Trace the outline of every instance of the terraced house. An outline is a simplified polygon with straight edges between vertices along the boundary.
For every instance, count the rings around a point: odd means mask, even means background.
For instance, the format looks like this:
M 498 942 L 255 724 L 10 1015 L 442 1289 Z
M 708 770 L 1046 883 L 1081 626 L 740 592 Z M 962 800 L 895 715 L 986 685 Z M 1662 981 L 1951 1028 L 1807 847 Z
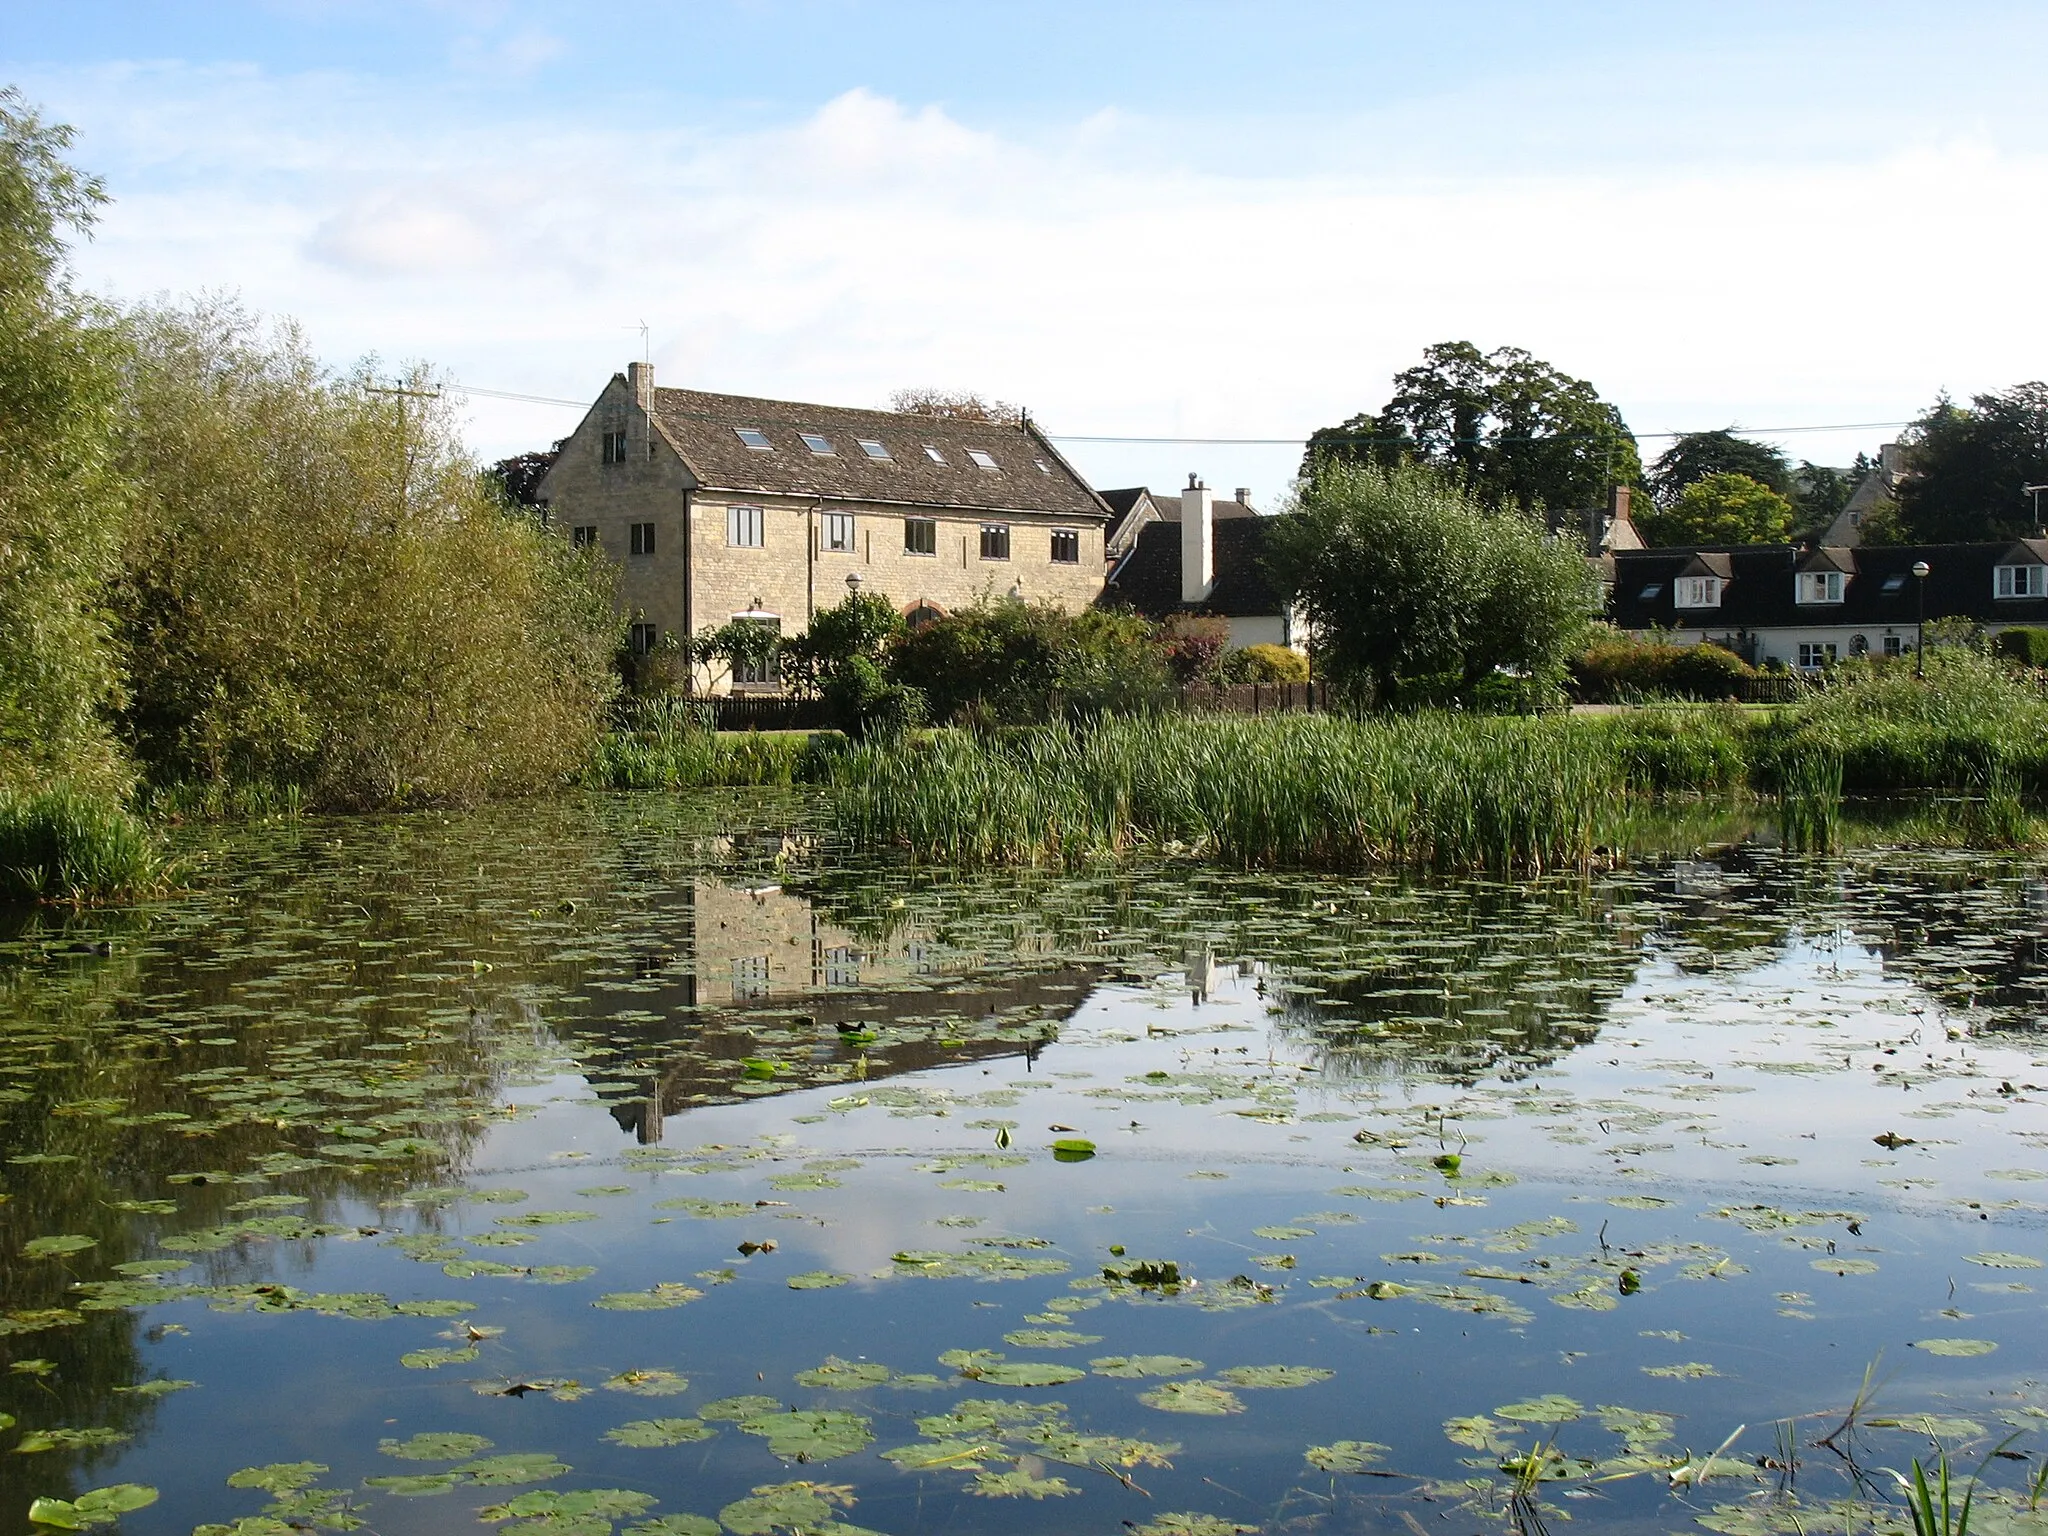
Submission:
M 1033 425 L 968 421 L 655 387 L 652 365 L 635 364 L 609 381 L 538 488 L 553 525 L 579 545 L 594 544 L 620 566 L 619 599 L 632 615 L 632 643 L 638 652 L 738 619 L 800 634 L 816 612 L 840 603 L 852 585 L 885 596 L 915 625 L 986 597 L 1049 602 L 1073 611 L 1094 602 L 1103 587 L 1106 504 Z M 774 675 L 741 671 L 730 687 L 773 690 Z

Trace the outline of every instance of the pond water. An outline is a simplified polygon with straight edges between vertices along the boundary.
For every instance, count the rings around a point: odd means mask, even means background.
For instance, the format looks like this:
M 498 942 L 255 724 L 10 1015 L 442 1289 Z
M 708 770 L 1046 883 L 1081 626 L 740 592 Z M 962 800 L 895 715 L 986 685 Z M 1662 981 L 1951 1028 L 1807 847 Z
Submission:
M 910 871 L 821 847 L 796 801 L 737 795 L 587 799 L 445 817 L 303 822 L 198 835 L 195 892 L 136 912 L 19 918 L 0 945 L 0 1475 L 0 1530 L 27 1530 L 32 1499 L 53 1519 L 112 1520 L 124 1484 L 156 1490 L 125 1530 L 635 1533 L 1429 1531 L 1910 1530 L 1894 1471 L 1946 1454 L 1985 1479 L 1972 1530 L 2048 1530 L 2048 1350 L 2039 1289 L 2048 1255 L 2048 886 L 2032 862 L 1882 849 L 1816 862 L 1751 845 L 1568 881 L 1431 883 L 1232 873 L 1174 863 L 1069 875 Z

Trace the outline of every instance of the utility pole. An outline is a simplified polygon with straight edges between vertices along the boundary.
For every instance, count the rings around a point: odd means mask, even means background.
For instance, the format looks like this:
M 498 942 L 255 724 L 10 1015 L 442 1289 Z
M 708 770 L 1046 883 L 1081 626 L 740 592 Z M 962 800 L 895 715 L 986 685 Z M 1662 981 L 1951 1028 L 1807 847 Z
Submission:
M 2022 492 L 2032 497 L 2033 520 L 2036 526 L 2036 537 L 2044 536 L 2039 499 L 2042 492 L 2048 489 L 2048 484 L 2029 484 L 2021 486 Z
M 373 395 L 395 397 L 397 405 L 399 433 L 400 471 L 398 490 L 398 517 L 394 517 L 394 531 L 409 502 L 410 470 L 410 454 L 405 401 L 410 398 L 441 399 L 441 390 L 420 390 L 402 386 L 384 386 L 364 385 L 364 392 Z

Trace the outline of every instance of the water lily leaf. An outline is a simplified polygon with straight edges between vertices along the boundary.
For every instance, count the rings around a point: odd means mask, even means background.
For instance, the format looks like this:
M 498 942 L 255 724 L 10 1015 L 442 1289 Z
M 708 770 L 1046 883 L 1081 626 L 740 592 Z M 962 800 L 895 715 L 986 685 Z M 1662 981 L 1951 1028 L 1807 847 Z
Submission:
M 603 1185 L 583 1188 L 574 1191 L 579 1197 L 590 1198 L 604 1198 L 630 1195 L 633 1191 L 630 1186 L 620 1185 Z
M 60 1450 L 96 1450 L 127 1442 L 131 1438 L 127 1433 L 109 1428 L 67 1428 L 57 1427 L 31 1431 L 23 1436 L 13 1448 L 14 1454 L 34 1454 Z
M 1097 1149 L 1093 1141 L 1082 1138 L 1060 1138 L 1052 1142 L 1052 1150 L 1056 1161 L 1067 1162 L 1077 1162 L 1089 1160 L 1095 1156 Z
M 117 1484 L 91 1490 L 70 1501 L 51 1498 L 37 1498 L 31 1503 L 28 1514 L 32 1523 L 65 1529 L 80 1530 L 117 1521 L 120 1516 L 154 1504 L 160 1495 L 153 1486 L 134 1484 Z
M 1712 1365 L 1698 1362 L 1689 1362 L 1658 1367 L 1642 1367 L 1643 1371 L 1651 1376 L 1669 1379 L 1697 1379 L 1717 1376 L 1721 1373 Z
M 1304 1453 L 1304 1460 L 1320 1470 L 1335 1473 L 1360 1473 L 1377 1460 L 1390 1448 L 1382 1443 L 1347 1440 L 1340 1440 L 1327 1445 L 1308 1447 Z
M 850 1283 L 853 1276 L 836 1272 L 819 1270 L 792 1276 L 786 1282 L 788 1288 L 794 1290 L 812 1290 L 834 1288 Z
M 1963 1358 L 1985 1355 L 1995 1351 L 1998 1346 L 1994 1341 L 1971 1338 L 1931 1338 L 1911 1342 L 1912 1347 L 1940 1357 Z
M 1175 1355 L 1154 1354 L 1148 1355 L 1104 1357 L 1090 1360 L 1090 1369 L 1096 1374 L 1108 1377 L 1125 1378 L 1163 1377 L 1196 1374 L 1205 1368 L 1202 1361 Z
M 415 1461 L 451 1461 L 469 1458 L 492 1448 L 493 1442 L 483 1436 L 459 1432 L 419 1432 L 404 1441 L 385 1439 L 379 1441 L 378 1448 L 381 1453 L 400 1459 Z
M 544 1210 L 497 1218 L 495 1223 L 500 1226 L 519 1228 L 541 1227 L 585 1222 L 599 1219 L 599 1213 L 586 1210 Z
M 486 1506 L 478 1511 L 478 1520 L 490 1523 L 513 1521 L 505 1530 L 528 1532 L 536 1536 L 610 1536 L 614 1520 L 644 1514 L 656 1501 L 652 1496 L 630 1490 L 602 1489 L 565 1492 L 538 1489 L 499 1504 Z
M 1512 1443 L 1504 1434 L 1505 1426 L 1497 1424 L 1486 1415 L 1449 1418 L 1443 1422 L 1443 1432 L 1453 1443 L 1491 1454 L 1504 1453 L 1512 1448 Z
M 734 1536 L 773 1536 L 777 1531 L 814 1530 L 830 1521 L 835 1508 L 853 1503 L 851 1488 L 807 1482 L 794 1482 L 756 1487 L 751 1496 L 726 1505 L 719 1511 L 719 1519 Z
M 724 1398 L 704 1405 L 699 1411 L 699 1418 L 708 1421 L 740 1421 L 781 1410 L 783 1405 L 779 1399 L 763 1395 L 756 1394 Z
M 1267 1365 L 1230 1367 L 1216 1373 L 1218 1378 L 1236 1387 L 1251 1389 L 1272 1389 L 1301 1387 L 1330 1379 L 1335 1373 L 1328 1369 L 1301 1366 Z
M 1170 1381 L 1140 1394 L 1139 1401 L 1160 1411 L 1209 1416 L 1219 1416 L 1243 1412 L 1243 1402 L 1232 1392 L 1211 1382 L 1201 1381 Z
M 1987 1251 L 1963 1256 L 1965 1261 L 1985 1267 L 2001 1269 L 2037 1269 L 2043 1267 L 2043 1260 L 2026 1255 L 1996 1251 Z
M 1640 1210 L 1652 1210 L 1670 1206 L 1673 1202 L 1665 1198 L 1645 1195 L 1611 1196 L 1604 1202 L 1611 1206 L 1623 1209 Z
M 403 1497 L 422 1497 L 446 1493 L 460 1484 L 463 1480 L 451 1472 L 419 1474 L 393 1474 L 369 1476 L 363 1479 L 364 1486 L 377 1488 L 392 1496 Z
M 479 1350 L 474 1344 L 465 1348 L 431 1348 L 408 1352 L 400 1356 L 401 1365 L 410 1369 L 437 1369 L 444 1365 L 473 1362 L 479 1357 Z
M 630 1311 L 649 1311 L 673 1309 L 700 1298 L 705 1294 L 701 1290 L 682 1282 L 662 1282 L 645 1291 L 610 1293 L 602 1296 L 591 1304 L 600 1309 Z
M 992 1385 L 1031 1388 L 1061 1385 L 1084 1377 L 1088 1373 L 1081 1368 L 1049 1362 L 999 1361 L 978 1368 L 978 1379 Z
M 1306 1227 L 1281 1225 L 1253 1228 L 1253 1235 L 1267 1241 L 1285 1242 L 1296 1241 L 1317 1235 L 1314 1229 Z
M 569 1473 L 572 1469 L 545 1451 L 503 1454 L 473 1461 L 453 1468 L 453 1472 L 483 1486 L 496 1486 L 545 1481 Z
M 626 1528 L 626 1536 L 722 1536 L 719 1522 L 709 1517 L 690 1514 L 670 1514 L 639 1523 Z
M 30 1240 L 22 1245 L 22 1256 L 29 1258 L 43 1258 L 58 1257 L 83 1251 L 97 1246 L 97 1238 L 74 1234 L 40 1237 Z
M 230 1475 L 226 1480 L 229 1487 L 259 1489 L 278 1494 L 290 1492 L 307 1486 L 330 1469 L 325 1463 L 306 1462 L 278 1463 L 245 1468 Z
M 1143 1525 L 1132 1527 L 1133 1536 L 1251 1536 L 1259 1530 L 1259 1526 L 1236 1523 L 1216 1516 L 1199 1513 L 1168 1513 L 1159 1516 Z
M 1878 1272 L 1879 1266 L 1876 1262 L 1864 1259 L 1840 1257 L 1826 1257 L 1812 1260 L 1810 1265 L 1813 1269 L 1834 1273 L 1840 1276 L 1872 1274 Z
M 1010 1331 L 1003 1336 L 1006 1342 L 1015 1347 L 1060 1349 L 1100 1343 L 1103 1336 L 1086 1334 L 1066 1329 L 1046 1328 L 1029 1328 Z
M 1567 1396 L 1552 1393 L 1528 1400 L 1508 1404 L 1495 1409 L 1494 1414 L 1501 1418 L 1520 1422 L 1558 1424 L 1572 1422 L 1582 1417 L 1585 1411 L 1584 1405 Z
M 718 1432 L 699 1419 L 681 1418 L 666 1418 L 629 1422 L 606 1432 L 605 1438 L 621 1445 L 636 1448 L 661 1448 L 710 1438 Z
M 887 1383 L 893 1375 L 889 1367 L 873 1362 L 850 1362 L 831 1355 L 818 1367 L 797 1374 L 795 1379 L 799 1385 L 818 1389 L 855 1390 Z
M 679 1395 L 687 1391 L 689 1386 L 688 1380 L 676 1372 L 664 1368 L 622 1371 L 602 1384 L 606 1389 L 651 1397 Z
M 552 1285 L 575 1283 L 589 1278 L 597 1272 L 597 1267 L 588 1265 L 550 1265 L 532 1267 L 523 1271 L 524 1277 L 537 1284 Z
M 1675 1418 L 1671 1415 L 1656 1412 L 1640 1411 L 1617 1406 L 1601 1406 L 1597 1411 L 1603 1428 L 1623 1437 L 1626 1447 L 1631 1451 L 1645 1450 L 1670 1438 L 1675 1429 Z
M 858 1414 L 837 1410 L 768 1413 L 746 1417 L 738 1423 L 742 1432 L 767 1438 L 770 1451 L 782 1459 L 806 1462 L 830 1460 L 864 1449 L 874 1439 L 870 1420 Z
M 297 1536 L 297 1529 L 285 1520 L 269 1516 L 241 1517 L 230 1524 L 210 1523 L 194 1527 L 193 1536 Z
M 1075 1495 L 1080 1491 L 1058 1476 L 1048 1476 L 1021 1467 L 1017 1471 L 1005 1472 L 979 1471 L 968 1493 L 985 1498 L 1010 1497 L 1028 1497 L 1034 1500 Z

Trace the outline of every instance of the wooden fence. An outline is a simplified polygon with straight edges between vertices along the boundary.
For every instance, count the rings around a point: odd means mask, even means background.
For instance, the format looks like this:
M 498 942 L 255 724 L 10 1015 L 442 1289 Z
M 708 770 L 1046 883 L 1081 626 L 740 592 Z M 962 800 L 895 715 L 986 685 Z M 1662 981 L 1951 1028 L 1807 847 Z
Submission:
M 1257 715 L 1294 712 L 1323 712 L 1329 709 L 1329 689 L 1326 683 L 1312 681 L 1304 683 L 1249 683 L 1219 686 L 1192 686 L 1182 691 L 1183 708 L 1198 712 Z

